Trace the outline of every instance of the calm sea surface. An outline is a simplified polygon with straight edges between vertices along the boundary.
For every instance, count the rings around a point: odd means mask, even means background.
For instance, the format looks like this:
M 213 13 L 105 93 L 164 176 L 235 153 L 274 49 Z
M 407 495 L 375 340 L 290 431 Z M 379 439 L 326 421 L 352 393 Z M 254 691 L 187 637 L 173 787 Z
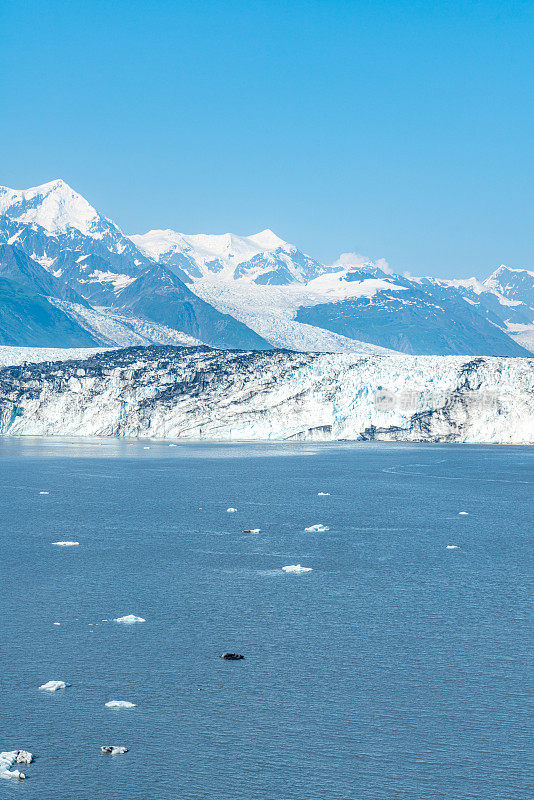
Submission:
M 2 552 L 0 614 L 0 750 L 26 748 L 37 756 L 25 783 L 0 780 L 0 798 L 34 800 L 531 800 L 529 697 L 531 636 L 528 621 L 534 450 L 520 447 L 274 444 L 185 444 L 27 439 L 0 439 L 0 535 Z M 37 689 L 50 679 L 66 680 L 72 687 L 50 694 Z M 102 756 L 101 744 L 128 746 L 126 756 Z M 127 626 L 108 621 L 127 614 L 141 615 L 147 622 Z M 243 662 L 225 662 L 219 657 L 224 649 L 245 654 Z M 313 572 L 286 575 L 281 566 L 301 563 Z M 106 709 L 109 699 L 135 702 L 134 709 Z M 320 522 L 331 527 L 327 533 L 305 533 L 304 528 Z M 79 547 L 53 547 L 57 540 L 78 540 Z M 259 536 L 241 531 L 261 527 Z

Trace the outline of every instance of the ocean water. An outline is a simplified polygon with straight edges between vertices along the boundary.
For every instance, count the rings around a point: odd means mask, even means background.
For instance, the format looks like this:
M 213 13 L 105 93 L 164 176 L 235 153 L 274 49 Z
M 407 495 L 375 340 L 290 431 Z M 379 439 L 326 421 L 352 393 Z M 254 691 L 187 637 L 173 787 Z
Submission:
M 532 798 L 531 745 L 528 694 L 531 683 L 528 609 L 531 571 L 533 451 L 527 448 L 438 445 L 183 444 L 29 439 L 0 439 L 0 530 L 2 558 L 0 612 L 0 750 L 27 748 L 37 756 L 25 783 L 0 780 L 0 797 L 30 800 L 362 800 L 523 800 Z M 55 694 L 37 691 L 40 684 L 57 678 L 73 685 Z M 141 615 L 147 622 L 126 626 L 107 620 L 128 614 Z M 127 755 L 101 756 L 100 745 L 126 745 Z M 299 563 L 313 569 L 307 574 L 285 574 L 281 567 Z M 108 700 L 131 700 L 134 709 L 106 709 Z M 239 663 L 221 660 L 224 649 L 246 655 Z M 327 533 L 304 533 L 304 528 L 320 522 L 331 527 Z M 79 540 L 79 547 L 53 547 L 57 540 Z M 261 527 L 258 536 L 241 532 Z

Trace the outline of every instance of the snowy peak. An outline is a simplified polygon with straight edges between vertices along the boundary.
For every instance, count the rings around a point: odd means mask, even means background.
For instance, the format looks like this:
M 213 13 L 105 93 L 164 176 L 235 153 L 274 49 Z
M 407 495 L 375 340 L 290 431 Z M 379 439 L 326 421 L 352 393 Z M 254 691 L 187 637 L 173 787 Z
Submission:
M 282 285 L 305 282 L 322 270 L 321 265 L 278 236 L 269 228 L 258 233 L 242 237 L 231 233 L 219 234 L 185 234 L 170 230 L 153 230 L 143 235 L 133 235 L 129 238 L 145 255 L 175 270 L 179 276 L 191 282 L 204 278 L 228 281 L 244 279 L 260 284 Z
M 191 234 L 187 235 L 170 229 L 164 230 L 152 230 L 143 235 L 130 235 L 131 240 L 147 255 L 155 260 L 159 260 L 172 252 L 192 253 L 195 257 L 205 262 L 216 259 L 234 259 L 234 266 L 264 252 L 273 252 L 280 248 L 287 251 L 296 250 L 294 246 L 290 245 L 268 229 L 253 235 L 241 237 L 231 233 L 219 234 Z
M 70 229 L 75 229 L 88 236 L 101 218 L 97 211 L 79 194 L 62 180 L 58 179 L 38 186 L 20 190 L 16 190 L 5 187 L 0 187 L 0 215 L 6 215 L 22 224 L 39 226 L 51 235 L 55 235 L 66 232 Z

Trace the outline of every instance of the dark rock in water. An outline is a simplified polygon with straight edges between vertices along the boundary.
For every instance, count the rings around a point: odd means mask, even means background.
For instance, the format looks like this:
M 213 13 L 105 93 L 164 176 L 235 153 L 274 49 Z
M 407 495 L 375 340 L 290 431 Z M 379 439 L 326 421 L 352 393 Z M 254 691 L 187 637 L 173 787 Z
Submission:
M 240 660 L 244 659 L 244 656 L 240 654 L 229 652 L 224 652 L 221 657 L 225 660 Z

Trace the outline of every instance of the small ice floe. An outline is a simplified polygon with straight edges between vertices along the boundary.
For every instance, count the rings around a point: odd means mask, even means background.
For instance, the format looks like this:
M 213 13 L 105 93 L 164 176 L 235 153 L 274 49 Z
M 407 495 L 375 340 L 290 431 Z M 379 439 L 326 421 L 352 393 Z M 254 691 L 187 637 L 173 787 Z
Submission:
M 33 760 L 33 755 L 29 751 L 21 750 L 17 750 L 13 751 L 6 751 L 0 752 L 0 778 L 24 780 L 26 775 L 17 769 L 13 770 L 9 769 L 15 764 L 30 764 Z
M 53 545 L 58 546 L 67 547 L 76 546 L 80 545 L 78 541 L 58 541 L 52 543 Z
M 232 507 L 228 507 L 230 508 L 227 508 L 227 513 L 233 513 L 237 512 L 237 508 Z
M 446 549 L 458 549 L 458 546 L 456 545 L 448 545 L 447 544 Z
M 118 700 L 113 700 L 105 703 L 105 707 L 116 709 L 129 708 L 133 708 L 137 705 L 128 701 Z
M 60 626 L 60 623 L 58 622 L 53 622 L 53 625 L 56 626 Z
M 458 513 L 460 514 L 458 515 L 468 515 L 468 512 L 462 511 Z
M 144 449 L 146 450 L 150 449 L 150 446 L 144 446 L 143 450 Z
M 121 746 L 101 746 L 101 752 L 105 754 L 116 755 L 120 754 L 124 754 L 128 752 L 128 748 Z
M 261 530 L 262 529 L 256 528 L 254 529 L 247 529 L 243 530 L 243 533 L 259 534 Z
M 305 528 L 305 532 L 325 532 L 330 530 L 330 528 L 329 527 L 322 524 L 316 524 L 309 527 Z
M 67 683 L 63 681 L 55 680 L 51 680 L 40 686 L 39 685 L 39 690 L 47 691 L 50 692 L 54 692 L 58 690 L 63 689 L 70 687 L 71 684 Z
M 291 565 L 283 566 L 281 569 L 287 573 L 304 573 L 312 571 L 312 568 L 304 567 L 299 564 L 295 565 Z
M 41 491 L 40 490 L 39 495 L 49 495 L 49 492 L 47 491 Z
M 172 443 L 167 446 L 171 447 L 176 447 L 177 445 Z
M 330 496 L 330 493 L 326 492 L 318 492 L 318 496 Z
M 132 614 L 118 618 L 114 618 L 113 622 L 114 621 L 121 624 L 127 624 L 142 623 L 147 621 L 143 618 Z

